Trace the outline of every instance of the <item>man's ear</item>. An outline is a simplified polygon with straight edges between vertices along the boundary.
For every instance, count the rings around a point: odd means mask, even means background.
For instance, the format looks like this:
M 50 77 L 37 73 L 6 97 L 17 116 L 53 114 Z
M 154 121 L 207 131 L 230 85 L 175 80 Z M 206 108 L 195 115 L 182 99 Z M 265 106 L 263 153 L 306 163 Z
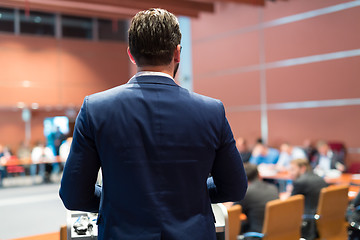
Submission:
M 181 47 L 179 43 L 174 51 L 174 59 L 175 63 L 179 63 L 180 61 L 180 59 Z
M 130 50 L 128 46 L 127 51 L 130 61 L 134 64 L 136 64 L 135 60 L 130 51 Z
M 300 169 L 301 174 L 302 174 L 306 173 L 307 169 L 307 167 L 305 166 L 301 166 Z

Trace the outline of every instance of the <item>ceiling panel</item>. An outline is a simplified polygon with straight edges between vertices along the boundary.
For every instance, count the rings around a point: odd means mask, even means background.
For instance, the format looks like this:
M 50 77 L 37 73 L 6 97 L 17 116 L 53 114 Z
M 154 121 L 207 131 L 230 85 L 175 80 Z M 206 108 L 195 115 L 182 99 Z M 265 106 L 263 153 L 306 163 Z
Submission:
M 266 0 L 0 0 L 0 6 L 9 7 L 13 7 L 31 10 L 58 12 L 60 13 L 92 17 L 96 17 L 116 19 L 121 19 L 130 18 L 135 15 L 138 11 L 154 7 L 158 7 L 166 9 L 178 15 L 193 17 L 198 17 L 201 12 L 207 12 L 209 13 L 214 12 L 214 4 L 217 2 L 232 2 L 242 4 L 264 5 Z

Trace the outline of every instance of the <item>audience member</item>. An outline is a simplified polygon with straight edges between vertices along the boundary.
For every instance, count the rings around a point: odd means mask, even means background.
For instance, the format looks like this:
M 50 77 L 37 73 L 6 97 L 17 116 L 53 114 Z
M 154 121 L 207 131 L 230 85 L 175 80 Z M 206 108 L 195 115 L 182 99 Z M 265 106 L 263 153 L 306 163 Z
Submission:
M 59 149 L 59 154 L 61 162 L 66 162 L 67 158 L 69 154 L 72 141 L 73 138 L 72 137 L 68 137 L 61 145 Z
M 251 152 L 248 148 L 247 143 L 245 139 L 240 137 L 236 141 L 236 145 L 239 152 L 241 156 L 243 163 L 244 163 L 248 162 L 251 156 Z
M 245 163 L 244 165 L 246 173 L 248 180 L 248 189 L 244 199 L 239 202 L 234 203 L 242 205 L 243 212 L 247 215 L 247 220 L 242 223 L 241 231 L 242 233 L 249 232 L 261 232 L 262 230 L 264 218 L 265 206 L 267 202 L 273 200 L 278 199 L 279 194 L 276 186 L 272 184 L 265 182 L 260 178 L 258 173 L 257 166 L 249 163 Z
M 305 139 L 303 143 L 303 148 L 307 156 L 307 158 L 311 164 L 312 160 L 313 162 L 313 159 L 317 152 L 316 148 L 314 147 L 312 141 L 309 139 Z
M 316 213 L 320 192 L 322 188 L 327 187 L 327 184 L 324 179 L 313 173 L 310 165 L 307 159 L 295 159 L 291 161 L 289 171 L 290 175 L 293 180 L 293 184 L 292 188 L 291 195 L 302 194 L 305 198 L 305 204 L 304 213 L 308 215 L 313 215 Z M 309 220 L 304 220 L 302 231 L 302 237 L 308 240 L 316 238 L 316 228 L 314 219 L 310 218 Z
M 323 176 L 330 172 L 330 170 L 336 169 L 337 170 L 341 172 L 345 172 L 345 166 L 341 159 L 339 159 L 337 155 L 331 150 L 328 144 L 324 141 L 319 141 L 317 144 L 317 149 L 318 153 L 315 156 L 312 164 L 314 169 L 314 170 L 318 175 Z
M 28 164 L 31 160 L 31 149 L 27 143 L 23 142 L 21 142 L 17 150 L 17 154 L 16 152 L 17 157 L 21 163 L 26 164 Z
M 0 144 L 0 158 L 4 156 L 4 148 L 2 144 Z
M 66 136 L 60 131 L 60 127 L 56 127 L 56 131 L 54 133 L 53 131 L 52 137 L 54 141 L 54 144 L 55 156 L 59 156 L 59 150 L 61 145 L 64 140 L 66 140 Z
M 0 180 L 0 186 L 2 186 L 2 179 L 6 177 L 7 177 L 8 174 L 6 164 L 7 164 L 13 160 L 14 160 L 13 155 L 13 153 L 9 146 L 4 146 L 0 145 L 0 175 L 1 173 Z
M 268 147 L 262 143 L 257 143 L 254 148 L 251 156 L 249 162 L 256 165 L 263 164 L 276 164 L 278 160 L 279 156 L 279 152 L 277 149 Z
M 43 142 L 38 142 L 36 146 L 33 149 L 31 154 L 31 158 L 33 163 L 30 168 L 30 174 L 35 177 L 37 168 L 39 168 L 39 175 L 43 176 L 43 181 L 46 182 L 50 182 L 50 177 L 52 170 L 52 163 L 55 159 L 55 157 L 52 150 L 48 147 L 47 148 Z
M 288 143 L 283 143 L 280 147 L 280 154 L 279 159 L 276 165 L 277 170 L 282 171 L 288 170 L 290 163 L 293 159 L 299 159 L 299 158 L 303 159 L 307 159 L 306 152 L 305 154 L 304 150 L 299 147 L 293 146 Z
M 350 202 L 347 212 L 347 219 L 350 224 L 349 229 L 349 240 L 360 240 L 360 190 L 354 200 Z
M 22 163 L 26 173 L 28 173 L 30 171 L 31 157 L 31 148 L 30 148 L 28 143 L 24 141 L 22 141 L 19 146 L 16 153 L 18 159 L 21 164 Z
M 60 166 L 60 170 L 62 171 L 64 166 L 64 164 L 66 161 L 70 152 L 70 149 L 73 137 L 68 137 L 61 145 L 59 149 Z
M 6 174 L 6 170 L 4 166 L 3 165 L 3 160 L 2 160 L 4 155 L 3 146 L 4 145 L 0 144 L 0 188 L 2 185 L 2 181 Z

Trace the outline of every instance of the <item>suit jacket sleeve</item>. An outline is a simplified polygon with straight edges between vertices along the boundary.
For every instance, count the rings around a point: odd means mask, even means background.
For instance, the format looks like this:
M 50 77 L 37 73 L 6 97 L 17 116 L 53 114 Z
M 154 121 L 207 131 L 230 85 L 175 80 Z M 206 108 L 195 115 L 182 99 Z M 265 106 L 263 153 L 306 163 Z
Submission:
M 223 113 L 223 123 L 222 127 L 219 147 L 216 152 L 216 156 L 214 162 L 211 174 L 213 178 L 208 180 L 208 186 L 210 198 L 212 203 L 232 201 L 240 201 L 244 198 L 247 188 L 247 179 L 241 157 L 237 149 L 230 126 L 225 116 L 225 112 L 222 105 Z
M 91 126 L 89 122 L 87 105 L 88 97 L 86 97 L 83 104 L 76 121 L 74 131 L 73 140 L 68 158 L 64 169 L 63 176 L 61 181 L 60 196 L 66 208 L 70 210 L 77 210 L 93 212 L 98 212 L 101 193 L 101 188 L 95 185 L 96 183 L 98 173 L 100 166 L 100 162 L 94 141 L 93 135 L 91 131 Z
M 301 182 L 301 181 L 296 180 L 294 181 L 293 182 L 293 189 L 291 193 L 292 196 L 299 194 L 304 194 L 304 188 Z

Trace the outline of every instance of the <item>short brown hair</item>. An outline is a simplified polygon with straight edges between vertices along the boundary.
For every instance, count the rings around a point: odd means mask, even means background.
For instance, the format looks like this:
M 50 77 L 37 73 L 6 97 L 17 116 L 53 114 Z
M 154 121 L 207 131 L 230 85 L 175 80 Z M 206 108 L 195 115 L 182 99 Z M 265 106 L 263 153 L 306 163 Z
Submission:
M 129 29 L 128 34 L 129 48 L 130 52 L 134 58 L 137 65 L 142 66 L 148 65 L 152 66 L 169 65 L 173 57 L 174 51 L 181 40 L 181 35 L 179 23 L 175 15 L 163 9 L 154 8 L 148 10 L 142 11 L 138 13 L 132 18 Z
M 246 163 L 245 162 L 244 167 L 247 177 L 248 181 L 251 182 L 252 182 L 258 179 L 259 177 L 258 168 L 257 170 L 257 165 L 255 165 L 250 163 Z
M 301 168 L 302 167 L 306 167 L 306 171 L 311 171 L 312 169 L 308 160 L 306 159 L 299 158 L 297 159 L 293 159 L 291 162 L 291 164 L 294 164 Z

